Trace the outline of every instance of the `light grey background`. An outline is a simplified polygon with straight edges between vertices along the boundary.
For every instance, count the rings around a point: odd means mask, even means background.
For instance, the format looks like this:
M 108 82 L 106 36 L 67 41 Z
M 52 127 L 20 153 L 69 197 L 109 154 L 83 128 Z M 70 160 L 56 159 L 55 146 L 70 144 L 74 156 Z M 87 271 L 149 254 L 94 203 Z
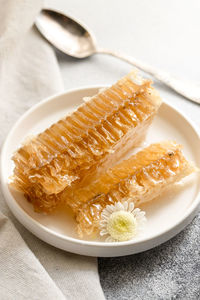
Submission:
M 47 2 L 48 6 L 63 10 L 66 13 L 80 19 L 92 29 L 100 46 L 123 51 L 175 75 L 189 80 L 200 81 L 200 0 L 170 0 L 166 1 L 158 0 L 91 0 L 52 0 Z M 99 267 L 101 282 L 107 299 L 200 299 L 200 278 L 199 249 L 200 235 L 199 231 L 200 217 L 196 217 L 194 221 L 181 233 L 170 241 L 150 251 L 136 255 L 121 258 L 99 259 Z M 61 69 L 66 89 L 95 84 L 110 84 L 130 70 L 130 66 L 113 58 L 99 55 L 83 60 L 77 60 L 58 54 Z M 199 127 L 200 123 L 200 107 L 184 99 L 158 83 L 156 85 L 164 99 L 176 105 L 179 109 L 187 114 Z

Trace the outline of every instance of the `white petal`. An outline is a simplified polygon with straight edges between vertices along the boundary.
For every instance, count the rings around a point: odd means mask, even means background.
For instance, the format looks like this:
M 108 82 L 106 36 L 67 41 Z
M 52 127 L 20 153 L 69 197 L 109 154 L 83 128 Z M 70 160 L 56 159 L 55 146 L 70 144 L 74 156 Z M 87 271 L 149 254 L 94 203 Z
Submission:
M 145 217 L 145 212 L 141 212 L 143 211 L 139 212 L 135 215 L 136 218 L 141 219 Z
M 106 207 L 106 210 L 110 213 L 112 213 L 114 208 L 112 205 L 110 205 Z
M 105 206 L 107 207 L 103 209 L 102 213 L 107 214 L 109 214 L 108 207 L 110 206 Z
M 119 203 L 116 203 L 116 207 L 118 211 L 123 210 L 124 210 L 124 207 L 122 203 L 121 202 L 117 202 Z
M 106 226 L 108 222 L 106 221 L 108 220 L 102 220 L 99 222 L 100 226 Z
M 114 241 L 111 236 L 108 236 L 105 241 L 108 242 L 114 242 Z
M 117 202 L 115 205 L 115 207 L 116 211 L 117 211 L 121 210 L 120 203 L 121 202 Z
M 147 214 L 143 211 L 140 211 L 140 215 L 145 216 Z
M 124 202 L 123 203 L 124 208 L 127 212 L 128 210 L 128 202 L 126 201 Z
M 134 217 L 138 220 L 142 219 L 144 216 L 138 214 L 133 212 Z
M 129 205 L 129 210 L 131 213 L 134 209 L 134 202 L 130 202 Z
M 102 212 L 101 215 L 102 218 L 107 219 L 110 217 L 110 213 Z
M 100 232 L 101 237 L 102 236 L 108 234 L 108 233 L 106 229 L 102 229 Z

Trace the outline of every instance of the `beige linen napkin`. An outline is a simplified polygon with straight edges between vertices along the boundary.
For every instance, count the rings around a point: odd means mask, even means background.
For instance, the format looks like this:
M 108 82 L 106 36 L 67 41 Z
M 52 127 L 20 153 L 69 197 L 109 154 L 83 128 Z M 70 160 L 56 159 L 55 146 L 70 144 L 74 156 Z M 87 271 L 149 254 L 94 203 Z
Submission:
M 75 255 L 62 251 L 46 244 L 38 239 L 26 230 L 13 216 L 5 204 L 2 194 L 0 196 L 0 299 L 6 300 L 13 299 L 46 299 L 50 300 L 61 299 L 89 300 L 91 299 L 100 300 L 105 299 L 99 281 L 96 258 L 92 258 Z M 59 69 L 53 49 L 41 38 L 36 29 L 31 28 L 35 17 L 41 8 L 43 2 L 39 0 L 0 0 L 0 111 L 1 115 L 0 120 L 0 142 L 2 143 L 5 138 L 8 131 L 19 116 L 30 107 L 42 99 L 57 92 L 62 91 L 63 87 Z

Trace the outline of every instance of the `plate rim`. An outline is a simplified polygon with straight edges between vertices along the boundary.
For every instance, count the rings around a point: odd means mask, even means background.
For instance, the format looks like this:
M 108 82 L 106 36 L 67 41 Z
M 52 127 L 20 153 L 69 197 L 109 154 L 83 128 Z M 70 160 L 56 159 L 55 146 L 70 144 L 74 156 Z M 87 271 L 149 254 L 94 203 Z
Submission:
M 7 145 L 13 133 L 21 122 L 30 114 L 44 104 L 54 100 L 59 97 L 62 97 L 67 94 L 81 91 L 91 89 L 99 89 L 106 86 L 103 84 L 99 84 L 97 85 L 88 85 L 70 89 L 60 92 L 45 98 L 31 107 L 23 114 L 18 119 L 11 128 L 6 137 L 2 146 L 1 152 L 0 163 L 0 171 L 1 185 L 4 198 L 11 211 L 15 216 L 19 222 L 35 235 L 49 243 L 55 246 L 55 243 L 50 243 L 47 238 L 42 237 L 42 234 L 38 234 L 37 229 L 45 231 L 50 237 L 52 236 L 57 239 L 58 238 L 62 240 L 82 246 L 98 247 L 103 248 L 101 247 L 111 248 L 115 247 L 119 248 L 127 246 L 138 246 L 141 244 L 150 242 L 160 238 L 165 235 L 170 234 L 172 230 L 180 227 L 182 223 L 187 222 L 187 224 L 183 225 L 173 236 L 182 230 L 188 224 L 187 219 L 193 218 L 197 212 L 200 202 L 200 190 L 192 203 L 181 217 L 175 222 L 173 226 L 159 233 L 148 238 L 141 238 L 136 241 L 131 240 L 118 243 L 118 242 L 109 243 L 107 242 L 89 241 L 83 240 L 68 236 L 63 235 L 65 234 L 58 233 L 48 228 L 28 215 L 20 205 L 16 201 L 9 191 L 5 176 L 3 170 L 3 160 L 6 155 L 6 151 Z M 191 126 L 192 129 L 197 136 L 200 142 L 200 131 L 198 127 L 184 112 L 180 111 L 173 105 L 167 101 L 163 100 L 163 104 L 167 105 L 172 109 L 186 121 L 187 125 Z M 30 223 L 34 224 L 34 228 L 30 228 Z M 20 216 L 23 217 L 21 220 Z M 167 238 L 165 241 L 169 240 Z

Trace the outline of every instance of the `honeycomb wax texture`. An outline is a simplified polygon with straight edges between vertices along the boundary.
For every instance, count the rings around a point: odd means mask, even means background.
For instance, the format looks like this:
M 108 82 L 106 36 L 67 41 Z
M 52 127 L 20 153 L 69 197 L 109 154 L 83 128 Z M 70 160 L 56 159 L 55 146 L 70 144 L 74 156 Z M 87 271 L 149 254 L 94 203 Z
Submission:
M 118 202 L 122 202 L 128 199 L 128 201 L 133 201 L 137 207 L 144 203 L 154 199 L 175 183 L 179 181 L 184 177 L 195 171 L 195 167 L 186 160 L 181 150 L 181 146 L 173 142 L 164 142 L 151 145 L 127 160 L 122 162 L 117 166 L 110 170 L 104 175 L 103 174 L 99 181 L 101 186 L 99 187 L 97 181 L 93 186 L 93 190 L 94 192 L 96 187 L 96 195 L 92 198 L 78 207 L 74 207 L 74 211 L 76 214 L 76 218 L 78 225 L 78 232 L 81 237 L 83 234 L 92 235 L 98 231 L 98 225 L 101 218 L 101 212 L 106 206 Z M 104 179 L 110 183 L 107 185 Z
M 161 103 L 161 99 L 155 90 L 151 86 L 151 81 L 139 78 L 134 72 L 124 77 L 111 87 L 100 92 L 82 105 L 70 115 L 54 124 L 49 128 L 26 143 L 14 154 L 13 159 L 15 166 L 14 172 L 11 183 L 14 188 L 23 192 L 25 196 L 33 205 L 36 211 L 51 212 L 59 203 L 64 197 L 61 195 L 69 190 L 74 191 L 78 186 L 86 186 L 90 181 L 99 176 L 107 169 L 114 165 L 121 158 L 132 148 L 138 145 L 144 138 L 147 129 L 151 123 Z

